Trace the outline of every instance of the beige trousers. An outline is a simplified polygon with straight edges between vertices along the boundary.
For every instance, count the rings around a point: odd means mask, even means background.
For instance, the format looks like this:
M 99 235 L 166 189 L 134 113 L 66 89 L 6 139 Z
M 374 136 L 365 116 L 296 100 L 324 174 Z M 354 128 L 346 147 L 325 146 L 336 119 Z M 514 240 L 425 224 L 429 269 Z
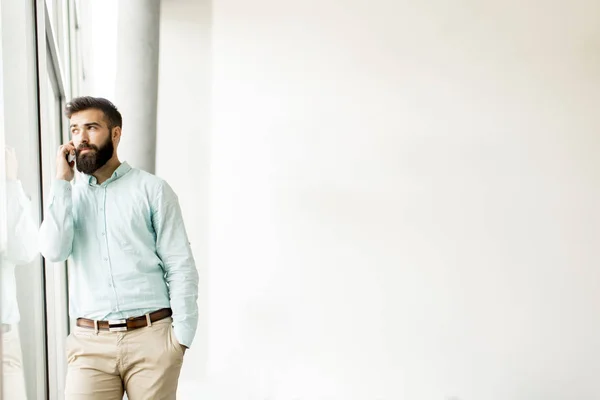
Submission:
M 2 399 L 19 400 L 27 400 L 26 388 L 25 383 L 22 359 L 22 352 L 19 332 L 15 324 L 10 331 L 2 334 Z
M 111 332 L 101 331 L 97 333 L 92 329 L 76 327 L 67 340 L 67 356 L 68 366 L 65 391 L 65 400 L 121 400 L 125 391 L 129 400 L 167 400 L 176 399 L 177 386 L 184 353 L 173 332 L 171 317 L 155 322 L 151 326 L 126 332 Z

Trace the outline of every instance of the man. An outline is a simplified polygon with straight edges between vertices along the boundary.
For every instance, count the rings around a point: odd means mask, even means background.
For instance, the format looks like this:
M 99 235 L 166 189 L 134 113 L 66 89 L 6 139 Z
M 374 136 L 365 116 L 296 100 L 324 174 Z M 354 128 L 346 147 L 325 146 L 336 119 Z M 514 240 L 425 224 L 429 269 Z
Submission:
M 0 291 L 1 295 L 0 304 L 0 334 L 2 338 L 2 399 L 21 400 L 27 399 L 24 375 L 22 351 L 19 330 L 20 314 L 17 299 L 17 286 L 15 272 L 16 266 L 31 263 L 38 255 L 36 246 L 37 224 L 33 216 L 31 202 L 25 193 L 18 177 L 18 165 L 15 150 L 7 147 L 4 151 L 6 169 L 4 173 L 5 177 L 0 177 L 0 202 L 6 209 L 6 218 L 0 221 L 6 231 L 6 243 L 0 244 Z
M 130 400 L 175 399 L 177 384 L 185 350 L 190 347 L 195 334 L 198 319 L 197 300 L 198 276 L 176 195 L 165 181 L 118 160 L 117 149 L 121 138 L 122 118 L 116 107 L 106 99 L 89 97 L 74 98 L 66 107 L 66 115 L 70 121 L 72 141 L 59 147 L 57 157 L 57 178 L 53 185 L 50 204 L 40 231 L 40 246 L 42 254 L 51 262 L 61 262 L 70 257 L 72 262 L 69 274 L 71 316 L 77 318 L 77 329 L 68 337 L 67 348 L 68 371 L 65 391 L 66 399 L 122 399 L 124 390 Z M 84 177 L 71 186 L 70 182 L 74 177 L 74 163 L 67 160 L 70 154 L 75 156 L 75 164 Z

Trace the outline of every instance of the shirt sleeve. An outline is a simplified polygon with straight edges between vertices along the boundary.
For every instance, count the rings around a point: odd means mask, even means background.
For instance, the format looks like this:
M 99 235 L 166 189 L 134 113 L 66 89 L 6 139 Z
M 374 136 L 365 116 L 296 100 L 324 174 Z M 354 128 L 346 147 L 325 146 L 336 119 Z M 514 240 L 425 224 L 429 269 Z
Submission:
M 177 196 L 166 182 L 162 182 L 154 206 L 152 220 L 156 235 L 157 254 L 162 261 L 166 280 L 168 285 L 173 318 L 174 333 L 179 343 L 185 346 L 190 347 L 196 333 L 198 321 L 198 305 L 197 307 L 199 277 L 184 224 L 180 207 Z
M 6 181 L 7 201 L 7 241 L 6 258 L 15 265 L 26 264 L 34 260 L 38 253 L 37 244 L 37 234 L 38 228 L 33 213 L 31 202 L 25 193 L 23 189 L 20 181 Z
M 40 229 L 39 236 L 39 248 L 43 256 L 48 260 L 52 262 L 62 262 L 68 259 L 71 254 L 74 235 L 73 207 L 72 202 L 72 188 L 69 182 L 62 180 L 56 180 L 53 184 L 51 194 L 50 202 L 43 222 Z

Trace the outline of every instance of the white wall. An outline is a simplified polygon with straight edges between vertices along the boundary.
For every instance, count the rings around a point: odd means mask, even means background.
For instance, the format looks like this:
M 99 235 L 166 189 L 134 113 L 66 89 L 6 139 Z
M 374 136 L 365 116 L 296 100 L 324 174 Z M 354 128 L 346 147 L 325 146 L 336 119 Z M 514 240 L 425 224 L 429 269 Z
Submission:
M 117 64 L 118 6 L 117 0 L 89 0 L 78 2 L 81 19 L 81 38 L 82 42 L 81 49 L 83 61 L 84 76 L 80 95 L 86 95 L 102 97 L 109 99 L 114 99 L 116 91 Z
M 197 391 L 185 380 L 186 398 L 233 399 L 420 399 L 503 400 L 594 399 L 600 396 L 594 373 L 600 366 L 600 302 L 597 293 L 600 228 L 600 177 L 598 119 L 600 58 L 598 52 L 600 2 L 581 0 L 564 3 L 502 1 L 356 1 L 214 0 L 212 6 L 212 128 L 210 136 L 210 206 L 208 240 L 208 376 L 198 375 Z M 180 63 L 180 89 L 167 95 L 161 82 L 162 153 L 159 172 L 173 180 L 195 231 L 206 219 L 191 217 L 196 201 L 203 210 L 206 142 L 205 99 L 195 101 L 196 113 L 163 106 L 181 97 L 196 99 L 205 84 L 204 49 L 199 45 L 209 29 L 203 25 L 192 33 L 169 40 L 179 46 L 165 51 Z M 206 9 L 200 5 L 192 17 L 188 2 L 171 0 L 162 5 L 190 12 L 170 15 L 184 26 L 207 21 Z M 186 360 L 187 374 L 203 360 L 192 352 Z M 172 21 L 161 26 L 163 36 L 180 28 Z
M 197 336 L 192 347 L 187 353 L 180 380 L 180 397 L 197 399 L 196 383 L 206 375 L 208 320 L 207 292 L 208 276 L 208 197 L 210 106 L 211 87 L 210 76 L 210 5 L 209 1 L 177 0 L 161 2 L 160 43 L 156 160 L 156 174 L 167 180 L 179 196 L 188 234 L 200 277 L 199 292 L 199 323 Z

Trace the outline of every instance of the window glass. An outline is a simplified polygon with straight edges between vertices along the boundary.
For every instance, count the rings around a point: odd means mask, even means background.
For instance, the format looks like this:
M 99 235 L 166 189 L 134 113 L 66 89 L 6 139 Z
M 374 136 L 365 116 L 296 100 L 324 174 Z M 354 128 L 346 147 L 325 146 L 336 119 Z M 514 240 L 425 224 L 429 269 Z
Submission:
M 62 42 L 57 38 L 46 40 L 51 31 L 45 17 L 46 10 L 34 10 L 39 2 L 0 0 L 0 27 L 3 39 L 0 48 L 0 81 L 2 85 L 0 97 L 0 165 L 0 332 L 2 349 L 1 398 L 10 400 L 60 398 L 64 386 L 65 366 L 64 343 L 68 333 L 66 271 L 66 264 L 45 265 L 38 251 L 37 236 L 44 204 L 49 198 L 51 181 L 55 173 L 54 161 L 57 147 L 62 142 L 63 118 L 61 114 L 65 83 L 55 67 L 51 54 L 62 54 L 56 47 Z M 59 20 L 65 16 L 57 7 L 58 1 L 46 1 L 46 5 L 51 24 L 59 29 L 70 25 Z
M 44 208 L 50 200 L 51 184 L 56 173 L 55 159 L 58 146 L 68 139 L 65 118 L 62 114 L 65 101 L 75 95 L 82 78 L 81 58 L 78 51 L 74 1 L 47 0 L 43 2 L 0 0 L 0 105 L 0 354 L 2 361 L 0 377 L 0 399 L 58 399 L 63 397 L 66 371 L 65 342 L 69 332 L 67 276 L 67 263 L 45 263 L 38 251 L 37 235 Z

